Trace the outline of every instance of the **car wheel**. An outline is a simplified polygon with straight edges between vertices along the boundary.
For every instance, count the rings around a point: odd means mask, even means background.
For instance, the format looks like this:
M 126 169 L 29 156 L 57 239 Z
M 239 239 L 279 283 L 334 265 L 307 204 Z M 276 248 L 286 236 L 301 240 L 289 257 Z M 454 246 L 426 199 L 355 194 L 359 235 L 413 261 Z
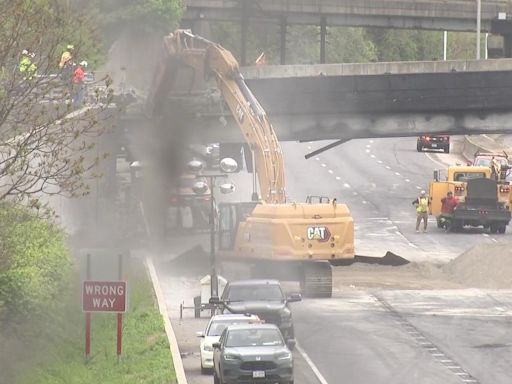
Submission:
M 506 227 L 505 225 L 501 225 L 500 227 L 499 225 L 498 232 L 500 234 L 504 234 L 506 231 Z
M 444 153 L 449 153 L 449 146 L 448 146 L 443 149 Z
M 490 233 L 493 234 L 497 233 L 498 229 L 498 226 L 494 224 L 491 224 L 490 229 Z
M 210 373 L 210 369 L 206 368 L 204 368 L 201 364 L 201 374 L 204 375 L 208 374 Z
M 423 148 L 422 148 L 421 144 L 418 143 L 417 146 L 417 151 L 420 152 L 421 152 Z

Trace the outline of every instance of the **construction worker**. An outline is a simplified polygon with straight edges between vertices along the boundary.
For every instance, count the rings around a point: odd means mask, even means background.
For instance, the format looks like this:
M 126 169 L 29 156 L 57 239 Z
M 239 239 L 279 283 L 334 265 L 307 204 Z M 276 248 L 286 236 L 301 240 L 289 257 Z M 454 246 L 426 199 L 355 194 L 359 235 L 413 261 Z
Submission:
M 21 59 L 18 68 L 20 73 L 25 81 L 29 81 L 33 80 L 34 76 L 36 75 L 37 67 L 32 61 L 35 56 L 35 54 L 26 49 L 23 49 Z
M 423 229 L 423 233 L 427 231 L 428 215 L 428 208 L 430 204 L 429 199 L 424 190 L 422 190 L 418 198 L 411 203 L 416 206 L 417 219 L 416 220 L 416 233 L 419 233 L 419 229 L 422 219 L 424 223 Z
M 68 45 L 67 46 L 66 51 L 64 51 L 61 57 L 61 59 L 59 63 L 59 69 L 63 70 L 72 63 L 73 58 L 74 54 L 74 46 L 70 44 Z
M 72 100 L 73 106 L 78 107 L 82 105 L 84 94 L 84 85 L 85 69 L 88 65 L 87 61 L 81 61 L 76 67 L 73 73 L 72 80 Z
M 62 54 L 61 59 L 59 63 L 59 68 L 61 71 L 61 77 L 68 90 L 70 96 L 73 92 L 72 83 L 72 78 L 74 70 L 74 64 L 73 60 L 74 56 L 74 45 L 68 45 L 66 51 Z
M 450 191 L 448 191 L 447 196 L 441 199 L 441 213 L 437 219 L 438 221 L 439 227 L 443 227 L 446 229 L 450 228 L 451 221 L 455 208 L 459 202 L 457 198 L 452 195 L 454 194 Z

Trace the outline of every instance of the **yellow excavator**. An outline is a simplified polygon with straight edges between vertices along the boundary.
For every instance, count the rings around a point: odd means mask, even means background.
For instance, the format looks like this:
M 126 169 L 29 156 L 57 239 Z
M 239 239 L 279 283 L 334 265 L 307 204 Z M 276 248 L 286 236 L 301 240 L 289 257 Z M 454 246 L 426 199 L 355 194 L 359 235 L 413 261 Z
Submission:
M 286 196 L 283 154 L 280 144 L 265 112 L 245 83 L 236 60 L 231 53 L 219 45 L 185 30 L 179 30 L 164 38 L 164 56 L 153 82 L 153 90 L 148 99 L 148 105 L 151 109 L 158 97 L 165 97 L 173 86 L 167 77 L 170 72 L 169 66 L 182 66 L 191 67 L 198 73 L 214 79 L 221 94 L 252 152 L 261 196 L 256 202 L 224 203 L 219 205 L 219 254 L 222 258 L 243 262 L 253 266 L 254 277 L 274 278 L 299 281 L 304 296 L 330 297 L 332 293 L 332 265 L 354 262 L 354 230 L 353 219 L 347 206 L 326 198 L 308 198 L 305 203 L 287 202 Z

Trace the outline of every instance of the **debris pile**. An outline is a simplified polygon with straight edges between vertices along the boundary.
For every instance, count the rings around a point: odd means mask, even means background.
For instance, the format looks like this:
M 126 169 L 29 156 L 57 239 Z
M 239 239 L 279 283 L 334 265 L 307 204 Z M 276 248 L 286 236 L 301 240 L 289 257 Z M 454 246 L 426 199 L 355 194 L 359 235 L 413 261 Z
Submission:
M 503 289 L 512 288 L 512 243 L 506 242 L 507 243 L 487 244 L 480 244 L 470 249 L 445 265 L 442 269 L 448 279 L 460 283 L 465 286 L 469 287 L 495 289 Z

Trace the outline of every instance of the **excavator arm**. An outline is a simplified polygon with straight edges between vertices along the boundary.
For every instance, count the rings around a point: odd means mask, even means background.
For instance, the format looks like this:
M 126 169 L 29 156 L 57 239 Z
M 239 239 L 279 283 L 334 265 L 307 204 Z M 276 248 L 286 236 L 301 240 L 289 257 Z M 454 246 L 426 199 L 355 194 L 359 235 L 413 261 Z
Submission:
M 285 203 L 286 199 L 283 157 L 281 146 L 265 112 L 256 99 L 246 84 L 240 72 L 238 63 L 231 53 L 219 45 L 185 30 L 178 30 L 164 39 L 164 59 L 160 64 L 154 86 L 154 92 L 149 99 L 150 106 L 154 106 L 158 100 L 166 94 L 171 86 L 170 75 L 172 69 L 168 67 L 177 64 L 192 67 L 197 73 L 201 73 L 214 78 L 221 93 L 244 137 L 253 152 L 262 200 L 267 203 Z

